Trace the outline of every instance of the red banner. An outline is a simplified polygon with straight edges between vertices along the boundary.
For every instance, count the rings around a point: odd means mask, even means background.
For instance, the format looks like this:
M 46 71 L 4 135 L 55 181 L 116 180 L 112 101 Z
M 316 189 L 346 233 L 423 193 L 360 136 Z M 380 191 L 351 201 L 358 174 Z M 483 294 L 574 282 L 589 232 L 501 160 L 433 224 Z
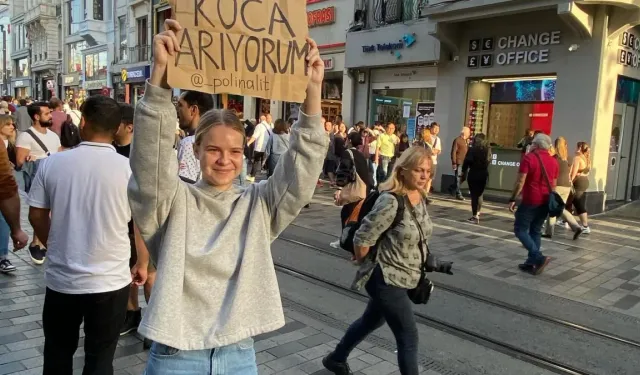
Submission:
M 308 27 L 311 28 L 318 26 L 331 24 L 335 23 L 335 6 L 324 8 L 307 12 L 308 22 Z

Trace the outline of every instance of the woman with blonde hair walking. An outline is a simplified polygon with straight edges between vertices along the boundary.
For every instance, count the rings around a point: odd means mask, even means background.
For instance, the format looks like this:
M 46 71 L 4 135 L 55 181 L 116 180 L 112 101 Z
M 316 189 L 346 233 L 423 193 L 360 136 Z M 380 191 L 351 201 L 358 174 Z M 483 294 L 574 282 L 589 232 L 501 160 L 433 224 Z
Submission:
M 193 184 L 183 183 L 178 176 L 178 164 L 173 149 L 175 129 L 175 109 L 171 104 L 171 89 L 166 80 L 169 56 L 175 56 L 181 48 L 176 33 L 183 28 L 174 20 L 165 20 L 165 31 L 154 37 L 154 64 L 142 100 L 138 102 L 135 113 L 136 134 L 131 154 L 132 178 L 128 189 L 133 217 L 158 269 L 153 292 L 138 331 L 153 342 L 145 371 L 147 375 L 209 374 L 213 371 L 219 375 L 257 375 L 257 368 L 252 337 L 282 327 L 285 322 L 270 246 L 272 241 L 285 229 L 312 198 L 328 144 L 328 139 L 321 123 L 321 97 L 324 66 L 315 41 L 308 39 L 306 99 L 301 108 L 298 122 L 291 128 L 289 149 L 281 155 L 273 176 L 265 181 L 244 187 L 233 185 L 241 172 L 246 138 L 243 125 L 233 112 L 226 110 L 210 110 L 201 117 L 195 136 L 194 151 L 200 162 L 201 180 Z
M 431 220 L 427 211 L 426 190 L 432 165 L 430 148 L 412 147 L 404 152 L 397 162 L 388 179 L 379 185 L 380 194 L 371 210 L 363 220 L 354 237 L 355 258 L 363 264 L 355 283 L 360 287 L 364 285 L 370 299 L 362 317 L 352 324 L 334 351 L 324 358 L 323 365 L 334 374 L 343 375 L 352 374 L 346 361 L 350 353 L 363 339 L 387 322 L 396 339 L 400 373 L 404 375 L 418 375 L 417 351 L 418 347 L 418 333 L 412 307 L 412 301 L 408 295 L 408 291 L 417 287 L 423 275 L 421 269 L 428 254 L 427 243 L 433 229 Z M 375 246 L 375 251 L 369 252 Z
M 591 168 L 590 147 L 587 142 L 578 142 L 576 148 L 575 156 L 571 167 L 570 178 L 573 184 L 574 192 L 573 201 L 573 206 L 580 220 L 583 234 L 590 234 L 591 232 L 588 223 L 588 215 L 586 205 L 586 192 L 589 187 L 589 173 Z
M 566 140 L 564 137 L 558 137 L 555 142 L 552 155 L 557 160 L 559 167 L 559 175 L 556 186 L 556 191 L 562 198 L 564 202 L 567 202 L 572 190 L 572 184 L 570 176 L 570 169 L 568 159 L 568 148 Z M 569 211 L 564 210 L 562 217 L 574 232 L 574 240 L 578 238 L 582 233 L 582 227 L 577 222 L 573 216 Z M 550 238 L 553 236 L 556 219 L 555 217 L 548 217 L 545 228 L 544 238 Z

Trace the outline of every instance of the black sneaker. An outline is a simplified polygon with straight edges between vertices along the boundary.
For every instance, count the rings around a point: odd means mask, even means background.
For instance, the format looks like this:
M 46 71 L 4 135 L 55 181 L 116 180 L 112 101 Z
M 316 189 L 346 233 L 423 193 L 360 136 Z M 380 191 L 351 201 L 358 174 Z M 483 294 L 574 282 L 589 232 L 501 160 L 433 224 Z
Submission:
M 534 274 L 534 267 L 533 265 L 524 263 L 525 264 L 519 264 L 518 267 L 520 270 L 527 273 Z
M 335 361 L 330 358 L 333 353 L 331 353 L 322 359 L 322 363 L 325 368 L 329 371 L 336 375 L 351 375 L 353 374 L 350 369 L 348 364 L 345 362 L 339 362 Z
M 551 239 L 552 237 L 552 235 L 550 234 L 542 234 L 541 237 L 544 238 Z
M 583 229 L 581 227 L 574 231 L 573 241 L 577 240 L 583 233 Z
M 7 259 L 4 259 L 0 260 L 0 273 L 9 273 L 14 272 L 16 271 L 16 267 Z
M 30 246 L 29 249 L 30 255 L 32 260 L 34 264 L 38 265 L 42 265 L 45 261 L 46 257 L 46 251 L 42 249 L 39 245 L 34 245 L 36 246 Z
M 137 330 L 141 320 L 141 310 L 140 309 L 133 311 L 127 311 L 124 324 L 120 332 L 121 336 L 131 333 L 133 331 Z

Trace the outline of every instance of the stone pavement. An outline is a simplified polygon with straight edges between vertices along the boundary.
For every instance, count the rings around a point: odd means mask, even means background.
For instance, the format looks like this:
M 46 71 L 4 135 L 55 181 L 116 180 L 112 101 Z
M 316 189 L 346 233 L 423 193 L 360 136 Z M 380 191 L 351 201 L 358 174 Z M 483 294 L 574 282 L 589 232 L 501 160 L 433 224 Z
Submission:
M 34 375 L 42 373 L 44 341 L 41 318 L 45 287 L 43 276 L 43 267 L 32 265 L 27 250 L 10 254 L 10 259 L 19 270 L 9 275 L 0 274 L 0 375 Z M 330 374 L 321 365 L 321 358 L 332 349 L 343 335 L 346 324 L 315 313 L 310 309 L 288 300 L 282 300 L 285 308 L 286 325 L 280 330 L 254 337 L 260 375 Z M 373 335 L 355 350 L 350 358 L 350 366 L 359 375 L 377 375 L 398 374 L 397 361 L 392 344 Z M 148 354 L 143 348 L 141 339 L 135 335 L 128 335 L 119 340 L 114 362 L 115 375 L 139 375 L 143 373 Z M 84 359 L 83 344 L 84 332 L 80 332 L 79 348 L 74 357 L 74 374 L 81 374 Z M 26 209 L 23 204 L 22 226 L 31 236 L 32 232 L 27 220 Z M 441 373 L 427 369 L 423 374 L 430 375 L 439 375 Z M 144 306 L 144 299 L 141 293 L 141 306 Z
M 435 195 L 429 211 L 434 223 L 434 233 L 430 243 L 431 249 L 441 258 L 454 261 L 455 267 L 477 275 L 497 280 L 633 316 L 640 317 L 640 219 L 615 218 L 606 216 L 590 219 L 592 234 L 582 236 L 578 241 L 572 241 L 572 232 L 556 226 L 556 232 L 552 240 L 543 239 L 543 253 L 554 258 L 541 276 L 533 276 L 520 272 L 516 266 L 526 258 L 526 252 L 513 233 L 513 216 L 504 205 L 485 202 L 480 226 L 465 222 L 471 215 L 469 201 L 461 202 L 452 199 L 447 196 Z M 294 223 L 310 229 L 336 235 L 340 232 L 339 209 L 332 204 L 332 189 L 319 188 L 310 209 L 304 211 Z

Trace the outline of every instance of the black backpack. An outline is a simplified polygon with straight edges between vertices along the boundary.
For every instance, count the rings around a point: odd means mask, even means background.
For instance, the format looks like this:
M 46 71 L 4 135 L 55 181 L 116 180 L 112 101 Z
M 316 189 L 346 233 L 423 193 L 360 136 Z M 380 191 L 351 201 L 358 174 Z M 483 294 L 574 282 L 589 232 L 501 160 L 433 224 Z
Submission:
M 382 195 L 378 190 L 368 195 L 363 202 L 356 220 L 355 220 L 350 216 L 344 224 L 340 239 L 340 244 L 341 248 L 353 254 L 354 254 L 354 245 L 353 241 L 356 232 L 360 227 L 364 218 L 370 213 L 376 201 Z M 379 237 L 381 238 L 390 230 L 397 226 L 402 221 L 405 208 L 405 202 L 403 197 L 394 193 L 390 193 L 396 198 L 398 205 L 398 209 L 395 217 L 390 227 Z M 376 250 L 374 245 L 374 248 L 370 249 L 370 253 Z M 354 210 L 358 207 L 356 206 Z
M 67 120 L 63 124 L 61 128 L 60 140 L 62 147 L 67 148 L 71 148 L 75 147 L 81 143 L 81 140 L 79 132 L 79 128 L 72 122 L 71 117 L 67 114 Z

